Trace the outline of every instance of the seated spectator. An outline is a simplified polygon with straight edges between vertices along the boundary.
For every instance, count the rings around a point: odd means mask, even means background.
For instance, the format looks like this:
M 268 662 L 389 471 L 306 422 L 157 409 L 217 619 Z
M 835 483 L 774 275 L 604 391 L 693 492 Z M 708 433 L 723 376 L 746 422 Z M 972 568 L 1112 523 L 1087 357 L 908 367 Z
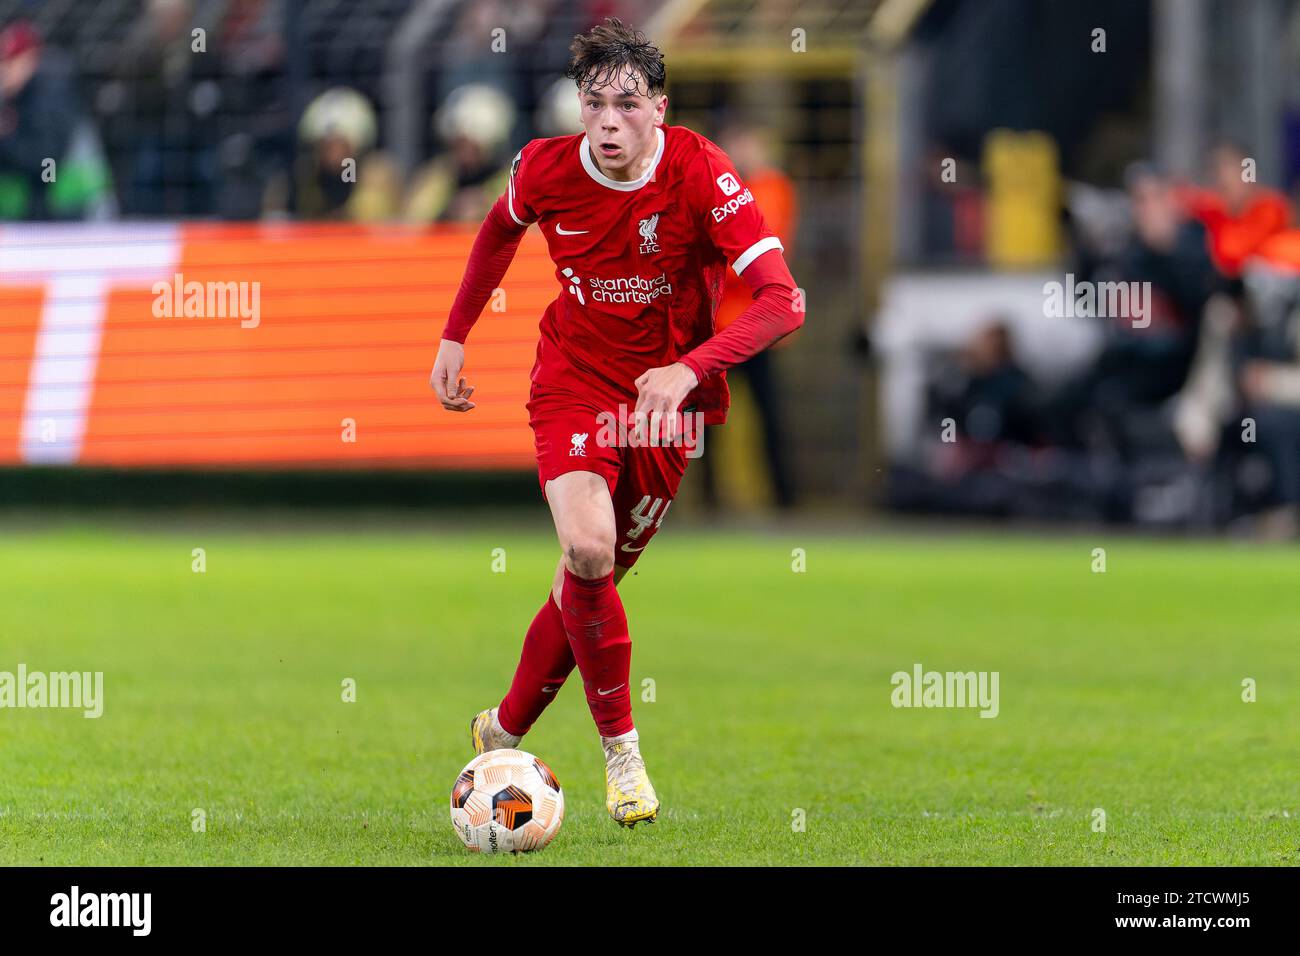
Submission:
M 947 380 L 947 387 L 937 396 L 935 407 L 940 416 L 953 419 L 957 434 L 976 443 L 989 444 L 1006 441 L 1028 444 L 1036 444 L 1038 433 L 1034 414 L 1033 382 L 1016 361 L 1012 349 L 1010 330 L 1005 322 L 994 320 L 982 326 L 963 348 L 958 357 L 958 374 Z
M 891 507 L 956 513 L 1097 520 L 1127 517 L 1130 510 L 1122 477 L 1107 469 L 1094 469 L 1086 453 L 1044 444 L 1039 387 L 1016 358 L 1009 319 L 994 314 L 980 326 L 955 355 L 935 356 L 927 402 L 927 435 L 916 463 L 891 465 L 884 494 Z
M 1218 452 L 1221 436 L 1232 432 L 1231 423 L 1240 419 L 1241 401 L 1300 405 L 1300 389 L 1290 392 L 1299 378 L 1292 373 L 1290 364 L 1295 357 L 1291 337 L 1300 331 L 1292 326 L 1292 315 L 1300 301 L 1300 229 L 1280 232 L 1262 241 L 1243 268 L 1239 296 L 1216 296 L 1207 306 L 1192 370 L 1179 398 L 1174 423 L 1177 436 L 1189 460 L 1206 463 Z
M 1272 469 L 1272 493 L 1274 506 L 1258 516 L 1256 526 L 1261 535 L 1271 538 L 1294 538 L 1300 535 L 1300 364 L 1253 361 L 1243 366 L 1239 383 L 1245 400 L 1244 415 L 1254 420 L 1259 447 L 1267 457 Z
M 1240 395 L 1241 407 L 1233 411 L 1228 424 L 1229 433 L 1239 432 L 1243 419 L 1253 422 L 1255 444 L 1271 466 L 1271 495 L 1264 511 L 1256 518 L 1257 531 L 1270 538 L 1300 537 L 1300 231 L 1292 231 L 1269 240 L 1248 272 L 1256 289 L 1264 272 L 1275 282 L 1285 283 L 1282 294 L 1271 302 L 1262 290 L 1251 298 L 1255 305 L 1235 338 L 1233 360 L 1230 365 Z
M 1105 345 L 1090 368 L 1058 393 L 1046 412 L 1058 442 L 1079 448 L 1095 437 L 1104 440 L 1122 457 L 1128 458 L 1140 451 L 1126 440 L 1125 420 L 1131 412 L 1156 408 L 1179 391 L 1186 380 L 1196 348 L 1202 312 L 1212 295 L 1224 284 L 1208 254 L 1204 226 L 1185 215 L 1168 180 L 1145 163 L 1131 168 L 1127 176 L 1135 233 L 1116 261 L 1096 273 L 1098 278 L 1131 283 L 1150 283 L 1151 294 L 1144 323 L 1135 323 L 1132 315 L 1109 317 Z
M 1211 177 L 1214 185 L 1212 189 L 1184 188 L 1180 190 L 1180 199 L 1189 211 L 1207 230 L 1210 251 L 1215 264 L 1221 273 L 1230 278 L 1238 277 L 1246 260 L 1257 251 L 1261 244 L 1290 225 L 1293 212 L 1284 194 L 1257 184 L 1243 165 L 1249 158 L 1244 149 L 1227 140 L 1219 143 L 1211 153 Z

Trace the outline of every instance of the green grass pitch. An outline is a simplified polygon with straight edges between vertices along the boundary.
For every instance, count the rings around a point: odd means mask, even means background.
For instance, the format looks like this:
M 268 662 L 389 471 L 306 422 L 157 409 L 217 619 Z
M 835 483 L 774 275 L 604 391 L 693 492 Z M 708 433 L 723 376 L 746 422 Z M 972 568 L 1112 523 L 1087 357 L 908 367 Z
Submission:
M 1064 539 L 664 530 L 620 589 L 632 623 L 634 705 L 648 766 L 664 804 L 658 824 L 624 832 L 605 816 L 601 751 L 575 675 L 523 746 L 551 764 L 567 793 L 567 820 L 550 848 L 519 858 L 478 858 L 462 849 L 448 821 L 448 790 L 470 755 L 466 725 L 475 712 L 500 700 L 558 555 L 553 539 L 538 525 L 369 527 L 354 521 L 344 528 L 60 528 L 7 530 L 0 542 L 0 669 L 104 671 L 104 715 L 97 721 L 68 710 L 0 710 L 0 864 L 438 864 L 508 866 L 571 864 L 1096 864 L 1300 864 L 1300 803 L 1294 783 L 1300 743 L 1300 554 L 1217 542 L 1154 542 L 1102 534 Z M 984 720 L 974 710 L 893 708 L 889 676 L 920 662 L 926 669 L 1000 672 L 1000 714 Z M 1093 547 L 1106 547 L 1107 572 L 1091 572 Z M 1257 681 L 1257 702 L 1242 701 L 1242 679 Z M 792 549 L 806 549 L 806 572 L 792 572 Z M 205 548 L 206 573 L 190 570 L 196 547 Z M 356 680 L 356 703 L 342 701 L 343 679 Z M 493 548 L 505 548 L 505 573 L 493 572 Z M 1093 831 L 1095 808 L 1105 810 L 1106 832 Z

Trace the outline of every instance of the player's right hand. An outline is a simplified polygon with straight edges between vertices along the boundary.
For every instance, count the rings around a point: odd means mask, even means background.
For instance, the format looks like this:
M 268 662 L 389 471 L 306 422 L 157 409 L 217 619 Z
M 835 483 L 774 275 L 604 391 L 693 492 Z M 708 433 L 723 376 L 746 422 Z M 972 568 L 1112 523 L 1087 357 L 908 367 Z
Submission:
M 464 364 L 464 346 L 458 342 L 442 339 L 431 375 L 430 383 L 445 410 L 460 412 L 466 412 L 477 406 L 468 400 L 474 391 L 474 386 L 467 386 L 466 381 L 461 375 Z

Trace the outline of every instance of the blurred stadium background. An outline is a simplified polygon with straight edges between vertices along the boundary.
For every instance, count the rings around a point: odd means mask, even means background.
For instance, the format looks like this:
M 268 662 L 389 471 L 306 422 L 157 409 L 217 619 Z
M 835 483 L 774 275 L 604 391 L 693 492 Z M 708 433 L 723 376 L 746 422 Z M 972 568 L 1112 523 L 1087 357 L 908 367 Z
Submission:
M 504 0 L 0 0 L 0 461 L 10 503 L 75 500 L 198 503 L 221 495 L 436 503 L 468 493 L 499 502 L 536 499 L 524 401 L 538 315 L 554 290 L 543 244 L 533 233 L 507 279 L 505 307 L 478 325 L 469 358 L 483 400 L 474 416 L 440 415 L 424 381 L 475 225 L 500 189 L 508 160 L 527 139 L 577 130 L 571 85 L 560 79 L 570 36 L 609 14 L 640 24 L 667 52 L 671 121 L 697 128 L 729 149 L 785 241 L 811 317 L 799 335 L 735 373 L 736 414 L 686 480 L 677 516 L 796 508 L 1100 522 L 1294 536 L 1300 491 L 1299 232 L 1292 232 L 1292 196 L 1300 170 L 1300 6 L 1290 0 L 1102 0 L 1084 5 L 1017 0 L 671 0 L 659 2 Z M 1152 282 L 1154 322 L 1048 313 L 1045 283 Z M 155 317 L 154 281 L 259 285 L 260 319 Z M 743 308 L 743 290 L 732 290 L 719 322 Z

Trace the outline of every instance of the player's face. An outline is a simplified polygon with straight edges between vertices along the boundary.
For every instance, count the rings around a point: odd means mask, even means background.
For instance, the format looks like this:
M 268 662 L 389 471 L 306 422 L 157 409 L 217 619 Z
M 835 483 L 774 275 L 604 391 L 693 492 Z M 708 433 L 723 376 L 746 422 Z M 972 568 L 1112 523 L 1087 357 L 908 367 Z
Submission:
M 579 90 L 582 120 L 595 161 L 605 174 L 613 179 L 628 181 L 638 178 L 645 166 L 651 161 L 657 146 L 655 127 L 663 123 L 667 99 L 664 94 L 650 95 L 640 75 L 631 71 L 602 84 Z

